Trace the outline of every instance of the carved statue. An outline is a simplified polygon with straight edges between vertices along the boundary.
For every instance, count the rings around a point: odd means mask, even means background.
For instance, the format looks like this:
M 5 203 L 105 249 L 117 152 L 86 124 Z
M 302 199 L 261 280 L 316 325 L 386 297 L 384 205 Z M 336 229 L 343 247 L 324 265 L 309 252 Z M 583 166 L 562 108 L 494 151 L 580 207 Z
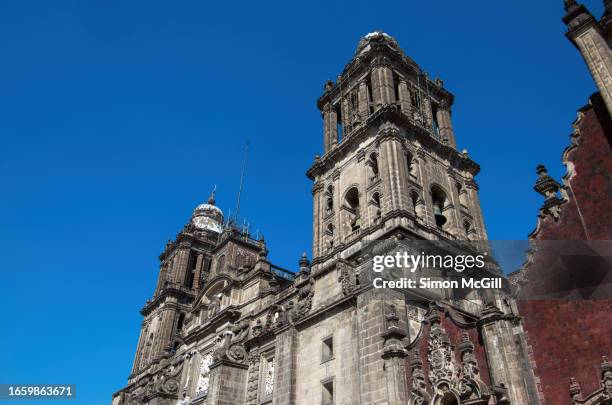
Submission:
M 208 308 L 208 317 L 209 319 L 216 315 L 220 308 L 221 302 L 222 294 L 215 294 L 212 298 Z

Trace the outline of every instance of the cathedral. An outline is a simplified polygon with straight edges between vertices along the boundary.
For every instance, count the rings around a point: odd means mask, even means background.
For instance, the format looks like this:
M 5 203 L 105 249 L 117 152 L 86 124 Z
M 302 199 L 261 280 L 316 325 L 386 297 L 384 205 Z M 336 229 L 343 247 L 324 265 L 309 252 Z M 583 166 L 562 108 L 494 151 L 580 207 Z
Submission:
M 195 209 L 186 225 L 161 253 L 157 289 L 141 310 L 144 319 L 128 384 L 113 395 L 112 405 L 320 405 L 420 405 L 525 405 L 542 403 L 527 336 L 513 296 L 501 290 L 489 294 L 476 291 L 461 297 L 441 289 L 375 291 L 372 284 L 372 255 L 402 250 L 414 243 L 437 241 L 449 244 L 487 241 L 475 177 L 480 169 L 465 150 L 458 149 L 450 111 L 455 99 L 440 79 L 431 79 L 400 47 L 396 40 L 384 32 L 373 32 L 360 39 L 354 55 L 336 80 L 326 82 L 317 104 L 323 120 L 323 149 L 306 173 L 312 181 L 313 215 L 312 258 L 301 256 L 298 271 L 288 271 L 269 262 L 266 242 L 237 227 L 216 205 L 214 193 Z M 494 265 L 487 268 L 491 276 L 504 277 Z

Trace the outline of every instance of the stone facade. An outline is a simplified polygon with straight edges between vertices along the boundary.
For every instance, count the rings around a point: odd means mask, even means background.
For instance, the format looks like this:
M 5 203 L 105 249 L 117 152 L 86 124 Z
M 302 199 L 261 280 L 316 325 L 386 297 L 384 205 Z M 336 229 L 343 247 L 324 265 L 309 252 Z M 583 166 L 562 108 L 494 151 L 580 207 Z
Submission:
M 323 118 L 323 154 L 316 157 L 307 174 L 313 182 L 313 258 L 300 257 L 295 273 L 278 267 L 268 261 L 266 243 L 237 228 L 231 220 L 225 221 L 212 196 L 207 203 L 197 207 L 190 221 L 161 254 L 159 280 L 155 293 L 141 311 L 144 318 L 129 384 L 113 395 L 113 405 L 237 404 L 308 405 L 382 405 L 409 404 L 448 405 L 539 404 L 541 400 L 524 329 L 513 297 L 502 292 L 476 294 L 459 299 L 446 290 L 388 291 L 382 298 L 372 286 L 372 248 L 385 254 L 420 241 L 472 241 L 486 250 L 486 234 L 475 178 L 480 168 L 465 151 L 459 151 L 451 120 L 453 97 L 439 79 L 431 80 L 388 34 L 376 32 L 362 38 L 354 55 L 335 82 L 328 81 L 317 103 Z M 494 265 L 486 270 L 501 277 Z

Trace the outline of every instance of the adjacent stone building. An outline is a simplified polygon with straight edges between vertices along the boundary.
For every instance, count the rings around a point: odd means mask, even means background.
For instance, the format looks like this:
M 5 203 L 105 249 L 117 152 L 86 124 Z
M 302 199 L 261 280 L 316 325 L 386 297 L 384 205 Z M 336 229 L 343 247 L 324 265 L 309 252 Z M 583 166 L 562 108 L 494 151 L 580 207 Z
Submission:
M 488 249 L 482 242 L 487 239 L 475 178 L 480 167 L 464 152 L 458 150 L 450 112 L 454 99 L 439 79 L 432 80 L 401 50 L 395 39 L 379 31 L 362 37 L 354 55 L 335 82 L 327 82 L 317 104 L 323 119 L 323 154 L 316 157 L 307 174 L 313 182 L 313 260 L 303 256 L 295 273 L 270 264 L 265 241 L 237 228 L 216 206 L 214 195 L 195 209 L 190 220 L 161 255 L 157 289 L 141 310 L 144 320 L 128 385 L 113 395 L 112 405 L 144 404 L 271 405 L 406 405 L 446 405 L 539 404 L 540 397 L 527 342 L 514 298 L 503 291 L 488 293 L 473 291 L 461 297 L 446 289 L 391 290 L 379 295 L 372 285 L 372 254 L 400 251 L 418 242 L 437 241 L 470 249 Z M 492 276 L 502 277 L 493 262 L 485 270 Z

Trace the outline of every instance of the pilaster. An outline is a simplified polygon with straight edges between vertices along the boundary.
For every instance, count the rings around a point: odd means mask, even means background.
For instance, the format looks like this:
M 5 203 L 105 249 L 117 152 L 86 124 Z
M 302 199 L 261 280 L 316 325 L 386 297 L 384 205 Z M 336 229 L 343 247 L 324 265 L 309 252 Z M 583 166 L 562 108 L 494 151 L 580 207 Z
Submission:
M 566 3 L 566 8 L 567 14 L 562 18 L 568 27 L 568 32 L 565 34 L 580 51 L 589 69 L 596 84 L 600 91 L 610 114 L 612 114 L 612 51 L 608 45 L 601 29 L 599 25 L 595 19 L 583 5 L 579 5 L 575 1 Z
M 296 402 L 295 394 L 296 372 L 296 345 L 297 333 L 295 328 L 291 327 L 276 336 L 275 355 L 275 368 L 279 371 L 275 373 L 274 382 L 273 405 L 294 405 Z

